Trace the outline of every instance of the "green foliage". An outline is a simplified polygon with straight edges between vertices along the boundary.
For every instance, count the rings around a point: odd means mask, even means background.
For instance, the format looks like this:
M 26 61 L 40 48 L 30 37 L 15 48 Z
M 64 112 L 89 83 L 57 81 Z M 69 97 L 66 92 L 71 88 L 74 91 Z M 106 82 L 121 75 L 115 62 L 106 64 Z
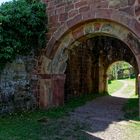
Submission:
M 15 1 L 3 3 L 0 7 L 0 63 L 4 63 L 4 64 L 12 60 L 17 56 L 15 55 L 26 55 L 30 53 L 30 52 L 34 50 L 37 52 L 42 48 L 45 47 L 46 41 L 45 36 L 47 29 L 46 30 L 47 25 L 46 6 L 42 3 L 36 0 L 30 0 L 30 2 L 27 1 L 29 0 L 13 0 Z
M 135 75 L 133 67 L 128 63 L 124 61 L 120 61 L 113 63 L 109 68 L 107 74 L 108 72 L 109 79 L 113 80 L 116 79 L 116 80 L 119 79 L 133 77 L 131 76 L 135 77 Z

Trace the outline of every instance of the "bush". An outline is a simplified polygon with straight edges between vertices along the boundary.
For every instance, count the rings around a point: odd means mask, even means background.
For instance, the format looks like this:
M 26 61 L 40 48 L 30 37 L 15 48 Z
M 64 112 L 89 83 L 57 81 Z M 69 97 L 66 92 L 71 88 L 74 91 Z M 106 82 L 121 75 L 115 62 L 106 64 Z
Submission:
M 29 54 L 33 50 L 37 53 L 41 48 L 45 47 L 46 41 L 45 36 L 47 29 L 46 30 L 47 25 L 46 6 L 42 3 L 38 1 L 32 0 L 33 1 L 23 0 L 16 0 L 18 1 L 13 0 L 15 1 L 3 3 L 0 7 L 0 63 L 6 64 L 4 63 L 10 62 L 18 55 L 25 55 Z

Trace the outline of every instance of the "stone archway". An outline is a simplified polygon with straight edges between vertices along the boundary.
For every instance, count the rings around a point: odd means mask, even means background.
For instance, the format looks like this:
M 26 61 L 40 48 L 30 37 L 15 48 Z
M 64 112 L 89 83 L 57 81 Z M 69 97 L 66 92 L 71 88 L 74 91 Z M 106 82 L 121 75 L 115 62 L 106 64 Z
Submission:
M 104 93 L 108 92 L 107 89 L 107 70 L 110 65 L 111 64 L 117 61 L 122 60 L 126 61 L 132 64 L 136 71 L 137 75 L 138 73 L 137 63 L 133 53 L 131 51 L 123 42 L 113 37 L 108 36 L 104 34 L 97 34 L 97 35 L 93 37 L 83 41 L 80 45 L 69 49 L 66 72 L 65 71 L 66 76 L 65 85 L 65 99 L 68 99 L 74 96 L 77 96 L 90 93 L 94 94 L 99 93 Z
M 139 72 L 140 64 L 139 59 L 140 50 L 139 48 L 140 44 L 137 36 L 130 30 L 124 26 L 119 24 L 115 22 L 111 22 L 106 20 L 101 20 L 97 20 L 89 21 L 82 24 L 78 26 L 75 25 L 70 31 L 61 36 L 60 40 L 54 42 L 52 48 L 49 49 L 45 54 L 41 56 L 40 60 L 39 73 L 40 78 L 39 81 L 39 96 L 40 94 L 39 100 L 40 98 L 39 103 L 41 107 L 45 107 L 56 106 L 64 103 L 64 89 L 65 77 L 66 75 L 64 74 L 67 67 L 67 61 L 69 57 L 68 52 L 72 50 L 74 48 L 80 45 L 85 41 L 92 38 L 97 35 L 99 35 L 97 36 L 103 35 L 115 38 L 123 42 L 129 49 L 133 55 L 136 61 L 136 64 Z M 49 53 L 49 58 L 48 56 Z

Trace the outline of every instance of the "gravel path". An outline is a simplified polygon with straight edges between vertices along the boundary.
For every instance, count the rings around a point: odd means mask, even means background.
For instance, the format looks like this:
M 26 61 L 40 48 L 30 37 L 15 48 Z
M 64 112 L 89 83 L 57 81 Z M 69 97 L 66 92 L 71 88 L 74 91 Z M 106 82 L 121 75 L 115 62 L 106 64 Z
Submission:
M 87 135 L 89 140 L 132 140 L 140 140 L 140 137 L 136 136 L 135 135 L 135 139 L 133 139 L 133 136 L 134 134 L 129 135 L 130 133 L 128 129 L 128 127 L 130 124 L 129 122 L 125 121 L 123 117 L 124 115 L 121 109 L 122 109 L 123 104 L 127 101 L 127 99 L 131 93 L 127 94 L 125 94 L 125 89 L 132 83 L 127 83 L 124 81 L 122 81 L 124 85 L 121 89 L 113 94 L 113 96 L 110 96 L 100 97 L 96 99 L 91 102 L 87 103 L 87 104 L 76 109 L 75 110 L 75 111 L 70 114 L 70 117 L 71 121 L 75 121 L 88 124 L 90 126 L 90 130 L 83 129 L 83 133 L 84 131 Z M 133 131 L 133 127 L 132 130 L 130 131 Z M 135 132 L 135 127 L 134 130 Z
M 127 121 L 123 118 L 124 114 L 122 110 L 122 107 L 124 104 L 128 99 L 127 98 L 132 94 L 134 86 L 132 81 L 121 81 L 123 85 L 123 86 L 120 90 L 116 92 L 111 96 L 106 96 L 97 98 L 92 101 L 89 102 L 83 106 L 77 108 L 72 112 L 70 112 L 68 116 L 63 117 L 57 120 L 52 120 L 47 122 L 44 137 L 40 138 L 40 140 L 140 140 L 140 127 L 137 127 L 134 123 L 134 122 Z

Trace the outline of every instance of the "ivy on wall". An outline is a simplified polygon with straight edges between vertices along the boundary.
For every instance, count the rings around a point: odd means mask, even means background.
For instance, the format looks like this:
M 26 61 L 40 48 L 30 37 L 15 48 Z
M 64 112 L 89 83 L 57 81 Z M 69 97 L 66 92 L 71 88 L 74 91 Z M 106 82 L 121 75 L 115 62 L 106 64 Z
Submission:
M 38 0 L 13 0 L 15 1 L 7 2 L 5 3 L 0 6 L 0 64 L 1 68 L 3 63 L 4 64 L 8 62 L 10 62 L 18 55 L 26 55 L 30 53 L 33 49 L 34 50 L 36 54 L 41 48 L 45 47 L 46 41 L 46 37 L 45 35 L 47 31 L 47 22 L 46 9 L 46 5 L 41 2 Z

